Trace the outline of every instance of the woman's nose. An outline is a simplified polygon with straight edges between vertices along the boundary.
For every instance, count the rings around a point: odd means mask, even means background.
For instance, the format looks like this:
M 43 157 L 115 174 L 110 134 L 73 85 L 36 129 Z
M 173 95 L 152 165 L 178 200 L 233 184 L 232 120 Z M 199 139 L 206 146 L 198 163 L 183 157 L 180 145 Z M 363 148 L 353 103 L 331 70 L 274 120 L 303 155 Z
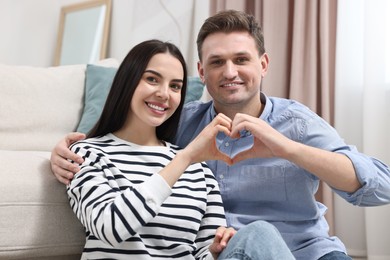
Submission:
M 164 99 L 167 99 L 169 95 L 169 86 L 167 84 L 164 84 L 160 85 L 157 92 L 157 96 L 158 96 Z

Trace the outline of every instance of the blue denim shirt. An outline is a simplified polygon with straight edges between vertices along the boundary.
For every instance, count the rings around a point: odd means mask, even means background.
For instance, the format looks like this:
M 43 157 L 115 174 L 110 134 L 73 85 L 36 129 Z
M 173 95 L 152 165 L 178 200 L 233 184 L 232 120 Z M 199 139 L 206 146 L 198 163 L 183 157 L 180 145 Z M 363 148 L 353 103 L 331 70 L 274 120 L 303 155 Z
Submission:
M 246 160 L 230 166 L 221 161 L 208 161 L 207 163 L 214 173 L 219 183 L 226 213 L 227 223 L 237 229 L 256 220 L 265 220 L 275 225 L 278 229 L 289 247 L 297 259 L 316 259 L 329 252 L 336 250 L 345 252 L 345 247 L 339 239 L 328 235 L 328 225 L 324 215 L 327 210 L 326 206 L 316 201 L 314 195 L 319 187 L 319 179 L 309 172 L 286 160 L 278 158 L 264 159 L 259 158 Z M 370 206 L 386 204 L 390 202 L 390 172 L 389 167 L 377 160 L 358 152 L 356 148 L 346 144 L 333 127 L 305 106 L 295 101 L 279 98 L 267 97 L 262 93 L 261 98 L 266 107 L 260 117 L 274 128 L 292 140 L 311 146 L 344 154 L 351 159 L 362 187 L 354 193 L 349 193 L 338 190 L 333 190 L 350 203 L 361 206 Z M 183 110 L 182 117 L 176 137 L 176 144 L 185 147 L 216 115 L 212 101 L 207 103 L 195 102 L 188 103 Z M 223 135 L 217 135 L 217 142 L 220 150 L 230 155 L 237 151 L 237 147 L 248 144 L 248 138 L 232 139 Z

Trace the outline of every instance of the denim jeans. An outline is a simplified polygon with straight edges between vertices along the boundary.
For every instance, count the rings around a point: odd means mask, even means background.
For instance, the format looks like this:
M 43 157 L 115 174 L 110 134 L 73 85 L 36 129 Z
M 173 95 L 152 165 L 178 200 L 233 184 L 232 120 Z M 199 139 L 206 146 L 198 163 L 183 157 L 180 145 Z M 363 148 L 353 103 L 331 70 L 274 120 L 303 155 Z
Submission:
M 256 221 L 240 229 L 230 240 L 227 246 L 219 256 L 217 260 L 258 260 L 262 259 L 273 260 L 271 259 L 280 260 L 291 260 L 295 259 L 277 229 L 273 225 L 263 221 Z
M 325 255 L 318 259 L 319 260 L 352 260 L 352 258 L 345 254 L 345 253 L 337 251 L 333 251 Z

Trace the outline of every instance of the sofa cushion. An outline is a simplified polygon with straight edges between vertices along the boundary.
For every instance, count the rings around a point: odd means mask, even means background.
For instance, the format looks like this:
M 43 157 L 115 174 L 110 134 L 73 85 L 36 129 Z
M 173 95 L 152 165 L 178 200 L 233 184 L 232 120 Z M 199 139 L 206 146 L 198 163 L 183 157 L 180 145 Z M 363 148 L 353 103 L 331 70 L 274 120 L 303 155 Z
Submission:
M 61 138 L 71 131 L 75 131 L 79 123 L 83 109 L 84 103 L 84 93 L 85 71 L 86 65 L 73 65 L 43 68 L 39 67 L 0 65 L 0 95 L 1 99 L 0 106 L 0 149 L 7 150 L 31 150 L 50 151 Z M 102 65 L 116 63 L 114 59 L 109 59 L 97 63 Z
M 104 67 L 99 65 L 94 65 L 88 64 L 86 71 L 85 104 L 82 116 L 79 124 L 77 128 L 77 132 L 88 133 L 100 117 L 104 105 L 117 70 L 117 68 Z M 199 100 L 202 96 L 204 88 L 204 85 L 199 77 L 188 77 L 188 83 L 187 92 L 185 100 L 186 103 L 192 101 Z
M 85 235 L 83 227 L 73 212 L 68 202 L 65 185 L 59 183 L 51 172 L 49 158 L 51 152 L 9 151 L 0 150 L 0 164 L 2 168 L 0 175 L 1 180 L 0 185 L 1 194 L 0 199 L 0 259 L 40 258 L 61 255 L 81 254 L 85 241 Z

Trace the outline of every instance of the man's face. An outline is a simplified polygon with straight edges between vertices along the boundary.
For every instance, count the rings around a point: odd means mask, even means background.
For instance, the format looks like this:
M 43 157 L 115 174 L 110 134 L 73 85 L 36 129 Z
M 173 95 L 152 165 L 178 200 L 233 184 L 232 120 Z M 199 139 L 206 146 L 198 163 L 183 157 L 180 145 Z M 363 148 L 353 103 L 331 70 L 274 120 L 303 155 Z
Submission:
M 221 32 L 210 34 L 204 41 L 202 48 L 202 61 L 198 63 L 198 70 L 200 76 L 207 86 L 207 90 L 214 100 L 214 104 L 217 110 L 229 107 L 243 108 L 255 102 L 260 102 L 259 96 L 261 79 L 266 73 L 268 65 L 268 58 L 267 54 L 260 56 L 253 38 L 248 32 L 237 32 L 225 33 Z

